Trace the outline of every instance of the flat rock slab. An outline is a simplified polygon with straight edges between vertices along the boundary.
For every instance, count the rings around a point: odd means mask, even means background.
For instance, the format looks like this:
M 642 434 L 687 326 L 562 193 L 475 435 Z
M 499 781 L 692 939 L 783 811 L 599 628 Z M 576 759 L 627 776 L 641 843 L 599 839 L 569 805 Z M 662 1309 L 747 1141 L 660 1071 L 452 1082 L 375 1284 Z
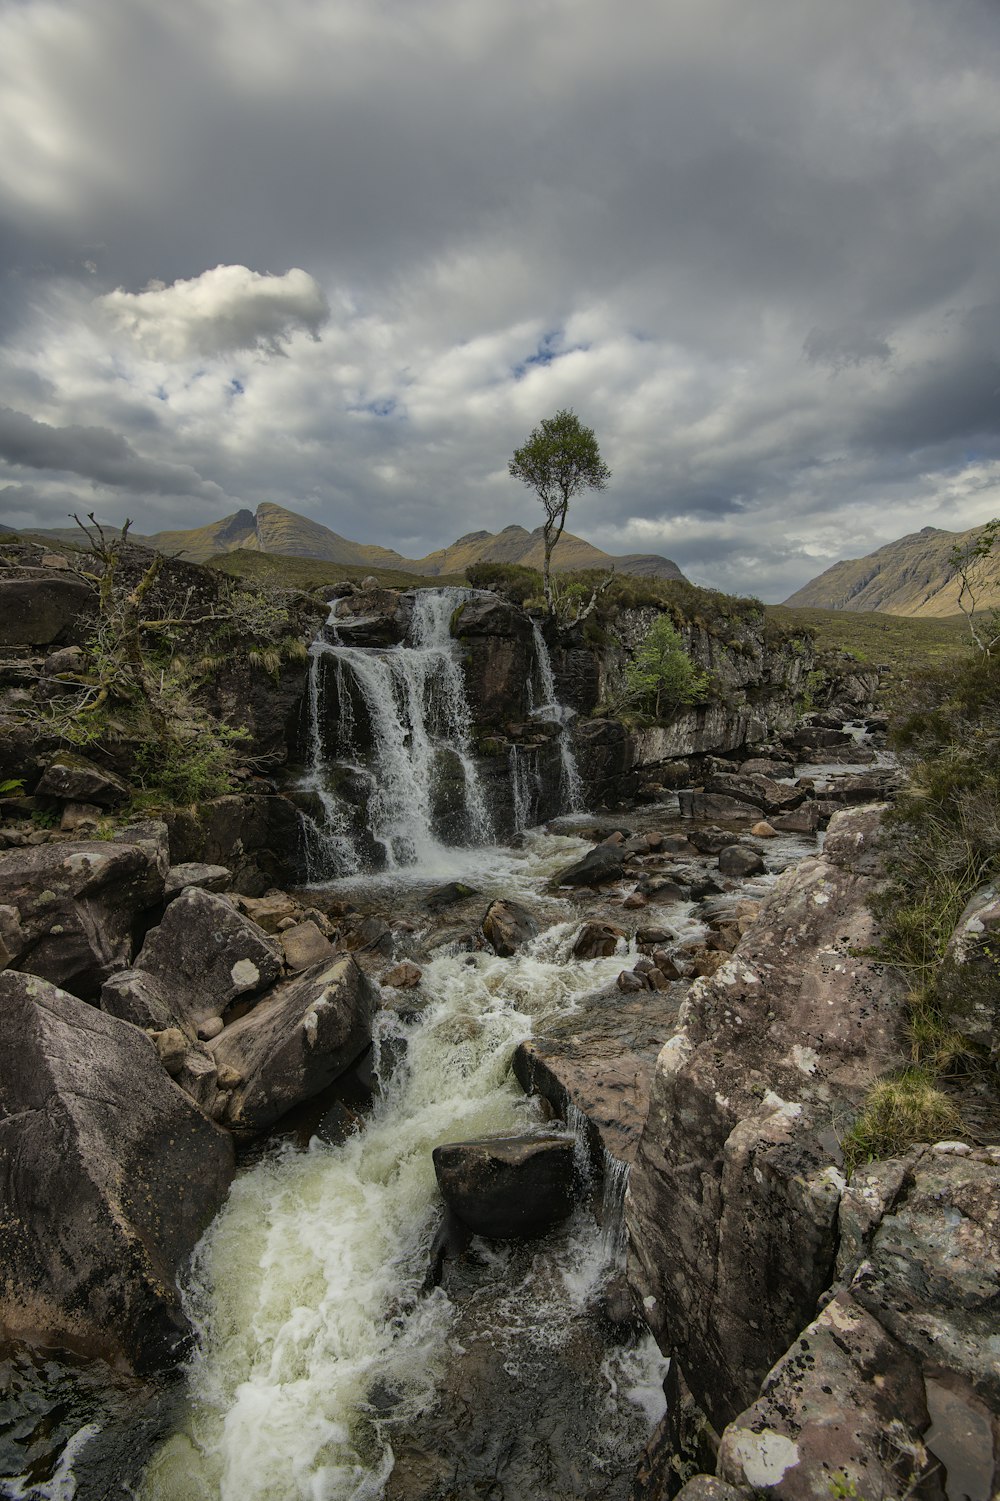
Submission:
M 0 1016 L 5 1044 L 0 1053 L 0 1321 L 7 1333 L 31 1341 L 48 1340 L 145 1371 L 170 1365 L 183 1353 L 190 1332 L 173 1279 L 224 1198 L 235 1166 L 232 1142 L 167 1078 L 150 1038 L 34 976 L 9 972 L 0 975 Z
M 636 993 L 603 992 L 583 1000 L 573 1014 L 547 1023 L 544 1031 L 521 1043 L 514 1054 L 513 1069 L 524 1091 L 541 1094 L 561 1114 L 571 1104 L 581 1111 L 589 1125 L 592 1149 L 599 1158 L 604 1150 L 621 1162 L 633 1161 L 648 1109 L 649 1091 L 657 1055 L 675 1027 L 680 994 L 652 992 L 644 988 Z
M 162 837 L 127 842 L 88 840 L 43 845 L 7 851 L 0 862 L 0 907 L 9 911 L 1 930 L 12 967 L 37 975 L 81 997 L 96 995 L 104 981 L 131 962 L 133 929 L 140 914 L 161 902 L 168 865 L 165 830 Z
M 228 867 L 198 862 L 188 862 L 171 866 L 167 873 L 164 891 L 164 901 L 171 901 L 189 887 L 215 892 L 226 891 L 231 884 L 232 874 Z
M 575 1201 L 576 1180 L 573 1137 L 566 1135 L 540 1135 L 484 1139 L 438 1145 L 432 1155 L 440 1191 L 449 1209 L 471 1232 L 494 1239 L 529 1238 L 540 1235 L 569 1216 Z
M 235 1133 L 250 1134 L 265 1130 L 292 1107 L 315 1096 L 346 1071 L 371 1044 L 371 1021 L 378 1003 L 376 989 L 351 957 L 344 957 L 281 984 L 208 1044 L 221 1075 L 225 1065 L 240 1075 L 241 1082 L 231 1090 L 224 1121 Z

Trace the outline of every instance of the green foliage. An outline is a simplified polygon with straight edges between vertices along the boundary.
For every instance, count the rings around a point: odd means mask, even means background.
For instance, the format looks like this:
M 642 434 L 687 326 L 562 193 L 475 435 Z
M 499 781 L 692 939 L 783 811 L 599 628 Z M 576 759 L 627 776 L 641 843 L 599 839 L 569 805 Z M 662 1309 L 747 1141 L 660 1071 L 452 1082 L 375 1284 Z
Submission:
M 184 805 L 215 798 L 231 790 L 233 773 L 240 763 L 240 748 L 248 736 L 245 730 L 228 726 L 205 715 L 197 715 L 178 725 L 170 739 L 152 741 L 138 749 L 134 758 L 133 779 L 143 792 L 152 795 L 153 800 L 176 805 Z
M 530 598 L 542 595 L 542 576 L 537 570 L 518 564 L 480 562 L 470 566 L 466 571 L 466 580 L 472 588 L 492 591 L 511 602 L 523 607 Z
M 11 795 L 19 795 L 23 793 L 24 787 L 24 781 L 20 778 L 11 778 L 0 781 L 0 796 Z
M 508 467 L 510 475 L 535 492 L 544 509 L 543 534 L 543 589 L 549 611 L 554 612 L 554 598 L 551 581 L 551 554 L 564 528 L 570 500 L 587 489 L 604 490 L 612 473 L 601 457 L 596 437 L 592 429 L 585 427 L 571 409 L 561 409 L 551 418 L 544 419 L 531 433 L 526 443 L 515 451 Z
M 700 671 L 685 651 L 683 642 L 669 616 L 664 614 L 657 617 L 626 671 L 626 682 L 629 700 L 658 720 L 667 712 L 684 705 L 701 701 L 707 695 L 708 676 Z
M 948 555 L 948 563 L 958 578 L 960 585 L 957 603 L 965 618 L 974 643 L 981 653 L 987 658 L 1000 640 L 1000 610 L 994 607 L 983 608 L 983 596 L 995 585 L 996 569 L 994 554 L 1000 534 L 1000 518 L 994 518 L 963 543 L 956 543 Z
M 961 1118 L 955 1105 L 937 1086 L 933 1076 L 925 1069 L 913 1066 L 896 1078 L 882 1080 L 874 1086 L 866 1101 L 864 1109 L 841 1143 L 848 1173 L 861 1163 L 900 1155 L 916 1142 L 932 1142 L 952 1135 L 961 1130 Z

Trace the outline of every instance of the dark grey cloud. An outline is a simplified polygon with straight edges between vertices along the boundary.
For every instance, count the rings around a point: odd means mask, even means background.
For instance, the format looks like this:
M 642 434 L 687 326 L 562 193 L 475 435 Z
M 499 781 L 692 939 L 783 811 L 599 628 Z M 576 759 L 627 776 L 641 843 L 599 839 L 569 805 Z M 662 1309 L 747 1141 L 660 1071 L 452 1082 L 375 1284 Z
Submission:
M 349 534 L 421 552 L 473 527 L 535 522 L 532 499 L 506 478 L 506 458 L 543 414 L 571 404 L 595 427 L 615 475 L 610 490 L 579 502 L 571 525 L 620 550 L 673 550 L 709 580 L 733 585 L 741 556 L 773 593 L 788 593 L 839 555 L 925 524 L 966 526 L 1000 509 L 994 362 L 1000 355 L 997 273 L 1000 19 L 994 0 L 795 0 L 636 0 L 613 13 L 604 0 L 516 0 L 490 8 L 460 0 L 268 2 L 49 0 L 0 11 L 0 401 L 28 416 L 40 506 L 63 502 L 68 474 L 78 474 L 112 511 L 134 487 L 150 527 L 201 523 L 208 510 L 279 499 Z

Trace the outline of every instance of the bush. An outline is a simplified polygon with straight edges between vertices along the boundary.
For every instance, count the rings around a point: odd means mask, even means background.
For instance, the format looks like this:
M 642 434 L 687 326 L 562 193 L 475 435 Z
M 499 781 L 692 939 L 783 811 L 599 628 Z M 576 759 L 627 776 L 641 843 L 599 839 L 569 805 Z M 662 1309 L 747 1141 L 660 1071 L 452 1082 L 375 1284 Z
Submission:
M 511 602 L 523 607 L 533 597 L 544 598 L 541 572 L 518 564 L 479 562 L 466 569 L 466 578 L 471 587 L 494 592 Z
M 708 687 L 708 676 L 700 671 L 685 651 L 683 643 L 669 615 L 664 614 L 657 617 L 626 670 L 626 684 L 630 700 L 658 720 L 664 712 L 704 699 Z

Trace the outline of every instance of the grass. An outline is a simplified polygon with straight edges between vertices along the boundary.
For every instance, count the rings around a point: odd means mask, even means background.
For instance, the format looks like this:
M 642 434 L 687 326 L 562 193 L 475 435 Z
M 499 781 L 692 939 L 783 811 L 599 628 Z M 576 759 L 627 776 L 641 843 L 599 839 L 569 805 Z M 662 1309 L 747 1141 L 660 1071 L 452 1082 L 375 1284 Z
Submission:
M 280 587 L 310 591 L 347 580 L 356 583 L 369 576 L 375 577 L 381 587 L 405 589 L 462 585 L 465 581 L 461 575 L 448 575 L 425 577 L 402 571 L 378 567 L 342 564 L 320 559 L 312 559 L 240 549 L 211 557 L 206 565 L 219 572 L 248 581 L 264 583 Z
M 820 650 L 835 650 L 848 653 L 865 665 L 888 667 L 880 695 L 882 705 L 890 712 L 903 712 L 908 705 L 913 677 L 935 668 L 959 667 L 969 660 L 969 630 L 963 616 L 920 618 L 887 615 L 879 612 L 858 612 L 768 605 L 766 611 L 769 619 L 788 628 L 811 631 Z
M 861 1163 L 900 1155 L 916 1142 L 932 1142 L 953 1136 L 962 1130 L 961 1117 L 955 1105 L 937 1085 L 934 1076 L 926 1069 L 913 1066 L 895 1078 L 881 1080 L 871 1090 L 862 1112 L 843 1140 L 842 1147 L 848 1174 Z

